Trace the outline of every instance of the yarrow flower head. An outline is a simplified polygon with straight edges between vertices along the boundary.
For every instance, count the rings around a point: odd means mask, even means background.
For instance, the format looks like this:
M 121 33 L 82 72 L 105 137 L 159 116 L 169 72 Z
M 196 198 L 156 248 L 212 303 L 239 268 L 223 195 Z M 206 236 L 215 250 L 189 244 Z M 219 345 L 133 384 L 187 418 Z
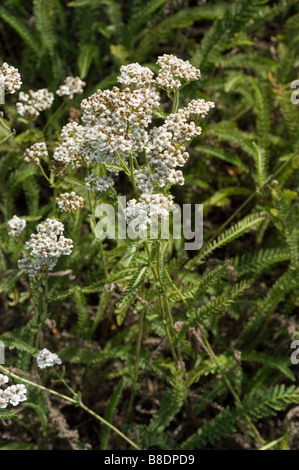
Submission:
M 43 369 L 45 368 L 54 366 L 55 364 L 59 365 L 63 363 L 56 353 L 52 353 L 47 349 L 45 348 L 40 351 L 39 352 L 37 358 L 37 364 L 39 368 Z
M 84 204 L 84 199 L 73 191 L 70 193 L 64 193 L 59 195 L 56 199 L 58 207 L 61 211 L 67 212 L 71 213 L 76 211 L 79 209 L 83 208 Z
M 152 120 L 153 114 L 153 110 L 159 106 L 159 94 L 151 87 L 137 88 L 133 90 L 127 87 L 122 92 L 119 88 L 115 87 L 111 90 L 99 90 L 87 99 L 83 100 L 81 104 L 83 111 L 83 115 L 82 120 L 85 124 L 84 131 L 84 140 L 81 146 L 81 151 L 84 156 L 101 163 L 107 163 L 111 164 L 118 163 L 120 158 L 127 162 L 129 153 L 138 154 L 144 150 L 148 135 L 146 129 Z
M 190 64 L 188 60 L 185 61 L 176 57 L 176 56 L 169 54 L 165 54 L 158 57 L 157 63 L 160 67 L 159 73 L 156 79 L 156 82 L 159 87 L 168 91 L 169 92 L 175 92 L 181 87 L 183 83 L 188 83 L 195 80 L 199 80 L 201 76 L 200 71 Z
M 85 86 L 86 82 L 82 80 L 78 77 L 68 76 L 64 81 L 63 85 L 60 86 L 56 92 L 57 95 L 62 96 L 67 96 L 70 98 L 68 99 L 73 99 L 74 95 L 77 94 L 82 94 Z
M 70 122 L 62 128 L 61 136 L 62 142 L 58 144 L 54 152 L 53 156 L 54 160 L 70 166 L 77 167 L 84 165 L 84 162 L 89 164 L 89 157 L 83 148 L 84 140 L 86 137 L 86 131 L 84 127 L 76 122 Z
M 9 382 L 9 380 L 8 376 L 4 375 L 5 374 L 0 374 L 0 386 L 4 385 Z
M 165 196 L 159 193 L 157 194 L 142 194 L 140 197 L 138 202 L 134 199 L 130 200 L 125 211 L 125 215 L 126 221 L 130 228 L 142 232 L 146 231 L 149 226 L 163 220 L 166 217 L 168 217 L 170 211 L 174 210 L 173 200 L 173 196 Z
M 44 142 L 39 142 L 41 143 L 36 143 L 32 145 L 27 149 L 26 149 L 24 154 L 25 156 L 24 161 L 30 163 L 28 162 L 33 162 L 37 164 L 39 164 L 42 157 L 47 157 L 48 153 L 46 145 Z
M 134 85 L 138 88 L 155 87 L 155 80 L 153 79 L 154 73 L 147 67 L 143 67 L 138 63 L 131 63 L 133 64 L 124 65 L 120 67 L 121 74 L 117 78 L 118 82 L 128 86 Z
M 37 117 L 40 113 L 40 112 L 45 110 L 51 107 L 54 99 L 54 94 L 48 91 L 48 89 L 41 89 L 36 91 L 30 90 L 29 89 L 28 93 L 20 92 L 19 97 L 20 101 L 16 103 L 18 113 L 22 116 Z
M 0 408 L 4 409 L 10 404 L 13 406 L 17 406 L 19 403 L 27 400 L 27 395 L 26 397 L 27 390 L 24 384 L 18 384 L 9 386 L 4 390 L 0 388 Z M 5 374 L 0 374 L 0 387 L 7 384 L 9 380 L 8 376 L 4 375 Z
M 29 276 L 35 276 L 43 268 L 50 270 L 55 266 L 61 255 L 69 255 L 71 252 L 73 247 L 73 243 L 71 239 L 66 238 L 62 235 L 64 230 L 63 224 L 55 219 L 48 219 L 37 226 L 37 234 L 32 234 L 30 240 L 25 245 L 25 249 L 30 250 L 31 257 L 19 260 L 18 263 L 19 268 L 25 270 Z
M 85 183 L 86 189 L 94 191 L 103 192 L 107 191 L 108 189 L 114 185 L 114 182 L 112 178 L 106 175 L 104 175 L 101 177 L 96 176 L 96 175 L 92 173 L 86 178 L 85 179 Z
M 14 237 L 20 235 L 20 234 L 24 229 L 26 225 L 26 220 L 25 220 L 21 218 L 16 215 L 14 215 L 13 218 L 8 221 L 8 226 L 9 226 L 11 230 L 8 233 L 9 235 Z
M 5 62 L 4 62 L 2 66 L 0 68 L 0 87 L 4 87 L 4 88 L 8 93 L 13 94 L 20 89 L 20 88 L 22 84 L 21 77 L 19 73 L 17 68 L 10 66 Z

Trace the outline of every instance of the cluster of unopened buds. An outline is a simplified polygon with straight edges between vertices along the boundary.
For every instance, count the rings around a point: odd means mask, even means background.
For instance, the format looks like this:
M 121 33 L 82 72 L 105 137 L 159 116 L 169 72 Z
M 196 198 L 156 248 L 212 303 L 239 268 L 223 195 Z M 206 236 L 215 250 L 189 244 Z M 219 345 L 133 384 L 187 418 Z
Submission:
M 24 384 L 17 384 L 15 385 L 8 386 L 4 389 L 0 388 L 0 408 L 6 408 L 10 403 L 13 407 L 19 405 L 19 403 L 27 400 L 27 395 L 26 397 L 27 390 Z M 4 375 L 5 374 L 0 374 L 0 387 L 7 384 L 9 380 L 8 376 Z

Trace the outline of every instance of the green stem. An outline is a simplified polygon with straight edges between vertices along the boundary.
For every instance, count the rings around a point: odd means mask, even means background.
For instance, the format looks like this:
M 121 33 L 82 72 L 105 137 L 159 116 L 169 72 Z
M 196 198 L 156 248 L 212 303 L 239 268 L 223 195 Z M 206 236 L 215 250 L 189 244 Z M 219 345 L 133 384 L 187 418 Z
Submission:
M 99 247 L 103 265 L 105 275 L 106 279 L 108 276 L 108 272 L 106 260 L 103 246 L 102 242 L 100 238 L 98 238 L 99 243 Z M 93 218 L 94 217 L 93 210 L 93 206 L 91 198 L 90 190 L 87 189 L 87 193 L 88 201 L 92 219 L 91 218 L 91 223 L 94 223 Z M 87 178 L 89 175 L 89 168 L 85 161 L 86 160 L 83 160 L 86 166 Z
M 126 174 L 129 176 L 131 175 L 130 171 L 128 167 L 119 154 L 118 150 L 117 152 L 116 150 L 116 154 Z
M 41 330 L 43 323 L 46 319 L 48 314 L 48 271 L 46 271 L 43 284 L 44 284 L 44 290 L 43 307 L 42 311 L 37 310 L 39 311 L 37 312 L 38 318 L 38 329 L 36 337 L 35 344 L 36 350 L 40 350 L 40 340 Z M 38 310 L 38 305 L 37 308 Z
M 56 205 L 57 192 L 58 190 L 57 186 L 55 184 L 53 191 L 53 199 L 51 215 L 53 217 L 55 215 Z
M 174 289 L 177 293 L 184 304 L 187 305 L 187 303 L 182 294 L 178 288 L 175 283 L 172 279 L 167 269 L 168 268 L 165 268 L 165 272 L 167 277 L 169 281 L 173 287 Z
M 171 113 L 176 113 L 178 111 L 179 103 L 179 90 L 177 90 L 174 95 L 174 97 L 172 107 Z
M 139 366 L 141 346 L 143 330 L 143 325 L 145 313 L 145 308 L 143 308 L 139 315 L 138 332 L 136 344 L 136 353 L 135 358 L 133 378 L 132 385 L 132 389 L 129 402 L 127 413 L 127 422 L 129 422 L 131 417 L 132 409 L 136 393 L 135 392 L 135 388 L 138 380 L 139 370 Z M 143 287 L 143 291 L 144 293 L 144 289 Z
M 176 363 L 178 363 L 177 355 L 176 354 L 171 335 L 168 326 L 166 319 L 165 311 L 163 301 L 163 296 L 159 293 L 158 297 L 162 320 L 165 331 L 168 341 L 169 345 L 173 358 Z M 150 262 L 151 256 L 149 247 L 148 242 L 146 239 L 144 242 L 145 248 L 147 252 L 148 258 L 149 264 Z M 159 278 L 156 270 L 153 265 L 151 268 L 154 278 L 157 283 L 159 283 Z
M 42 174 L 50 185 L 53 186 L 53 185 L 50 179 L 46 174 L 40 162 L 39 163 L 38 165 L 40 169 Z
M 139 192 L 137 188 L 136 181 L 134 175 L 134 165 L 133 156 L 131 152 L 130 153 L 130 158 L 129 156 L 130 162 L 130 174 L 132 183 L 134 190 L 135 193 L 138 198 L 139 196 Z
M 142 449 L 139 447 L 118 429 L 99 415 L 90 409 L 80 401 L 77 400 L 68 396 L 55 391 L 55 390 L 47 388 L 15 374 L 11 372 L 7 369 L 0 365 L 0 371 L 9 376 L 24 383 L 40 389 L 48 393 L 52 394 L 78 406 L 84 410 L 89 414 L 94 417 L 102 423 L 106 425 L 120 436 L 133 447 L 138 450 Z
M 105 277 L 108 278 L 108 272 L 105 256 L 103 245 L 101 239 L 97 239 L 99 240 L 99 246 L 102 259 L 103 267 L 104 267 Z
M 268 450 L 276 445 L 282 441 L 286 437 L 284 436 L 283 436 L 279 438 L 270 442 L 259 449 L 260 450 Z
M 172 333 L 172 337 L 175 337 L 175 330 L 174 326 L 173 319 L 170 307 L 169 302 L 166 296 L 165 295 L 166 314 L 166 318 L 168 318 L 168 320 L 170 327 L 170 332 Z M 159 243 L 157 243 L 157 268 L 158 278 L 162 292 L 164 290 L 163 281 L 161 277 L 161 275 L 159 267 L 161 263 L 161 248 Z M 177 362 L 184 375 L 185 375 L 185 369 L 180 348 L 180 346 L 178 345 L 176 354 L 175 354 L 177 358 Z M 175 351 L 175 347 L 173 341 L 171 340 L 174 349 Z
M 158 297 L 161 314 L 161 316 L 171 353 L 175 362 L 181 366 L 180 361 L 176 352 L 173 340 L 167 321 L 167 317 L 169 307 L 167 304 L 167 314 L 165 313 L 164 302 L 163 297 L 161 293 L 159 293 Z M 155 269 L 153 265 L 151 268 L 154 278 L 159 285 L 160 283 L 160 288 L 163 292 L 164 289 L 162 280 L 160 276 L 159 267 L 160 260 L 159 255 L 160 250 L 158 246 L 157 269 Z M 133 157 L 130 153 L 130 173 L 131 179 L 136 196 L 139 197 L 139 193 L 137 187 L 134 175 L 134 168 Z M 144 241 L 145 248 L 147 252 L 149 264 L 151 257 L 150 252 L 149 245 L 147 240 Z M 170 311 L 170 316 L 169 320 L 170 326 L 172 323 L 172 317 Z M 166 305 L 168 302 L 166 298 Z

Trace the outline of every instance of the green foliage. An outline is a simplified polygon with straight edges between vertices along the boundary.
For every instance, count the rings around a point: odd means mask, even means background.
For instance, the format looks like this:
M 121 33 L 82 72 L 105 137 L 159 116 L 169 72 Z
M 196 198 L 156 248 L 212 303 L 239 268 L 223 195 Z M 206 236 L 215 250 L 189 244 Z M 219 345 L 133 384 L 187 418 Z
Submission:
M 112 422 L 113 416 L 115 412 L 115 409 L 120 399 L 121 394 L 125 383 L 124 379 L 122 378 L 119 383 L 115 389 L 108 402 L 105 414 L 105 420 L 109 422 Z M 107 426 L 104 426 L 101 441 L 101 450 L 107 450 L 109 440 L 110 430 Z

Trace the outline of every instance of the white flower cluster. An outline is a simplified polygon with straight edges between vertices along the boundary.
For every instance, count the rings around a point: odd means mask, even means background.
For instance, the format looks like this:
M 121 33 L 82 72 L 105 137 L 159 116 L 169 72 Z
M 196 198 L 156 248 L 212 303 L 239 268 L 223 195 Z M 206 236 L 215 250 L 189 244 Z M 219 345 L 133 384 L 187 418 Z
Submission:
M 150 167 L 145 167 L 145 168 L 134 170 L 134 175 L 136 182 L 138 190 L 142 193 L 146 193 L 149 194 L 153 193 L 154 189 L 154 185 L 153 185 Z
M 173 196 L 165 196 L 160 193 L 156 194 L 142 194 L 140 197 L 138 202 L 134 199 L 129 201 L 125 210 L 125 217 L 128 224 L 132 229 L 137 229 L 141 231 L 146 231 L 147 227 L 163 219 L 168 216 L 170 211 L 174 210 L 173 200 Z
M 114 182 L 112 178 L 106 175 L 104 175 L 101 177 L 96 176 L 96 175 L 92 173 L 86 178 L 85 179 L 85 183 L 86 189 L 94 191 L 103 192 L 107 191 L 108 189 L 114 185 Z
M 20 101 L 16 103 L 18 113 L 22 116 L 37 117 L 40 113 L 40 112 L 50 108 L 53 102 L 54 98 L 54 94 L 48 91 L 48 89 L 41 89 L 36 91 L 30 90 L 29 89 L 28 93 L 20 92 L 19 97 Z
M 169 92 L 175 92 L 182 86 L 182 82 L 187 83 L 195 80 L 199 80 L 201 75 L 199 70 L 192 66 L 188 60 L 186 61 L 180 59 L 175 56 L 170 54 L 166 54 L 158 57 L 157 63 L 160 67 L 159 73 L 156 79 L 156 82 L 159 87 L 168 91 Z
M 55 364 L 59 365 L 63 363 L 56 353 L 52 353 L 47 349 L 45 348 L 40 351 L 39 352 L 37 358 L 37 364 L 39 368 L 43 369 L 47 367 L 51 367 L 55 365 Z
M 55 160 L 65 164 L 77 167 L 82 165 L 89 162 L 89 158 L 85 151 L 84 157 L 84 161 L 82 158 L 83 154 L 83 146 L 85 135 L 85 128 L 74 121 L 69 123 L 62 128 L 61 137 L 62 141 L 55 149 L 53 157 Z
M 60 210 L 62 211 L 71 213 L 76 211 L 79 209 L 83 208 L 84 204 L 84 199 L 73 191 L 70 193 L 65 193 L 61 194 L 56 198 L 57 204 Z
M 148 67 L 143 67 L 138 63 L 132 63 L 130 64 L 121 66 L 120 69 L 121 74 L 117 77 L 118 82 L 128 86 L 134 85 L 138 88 L 152 87 L 155 85 L 154 74 Z
M 146 128 L 151 122 L 153 115 L 153 110 L 159 106 L 159 96 L 153 87 L 145 88 L 139 88 L 132 90 L 126 87 L 122 92 L 119 88 L 115 87 L 111 90 L 99 90 L 93 95 L 86 100 L 82 101 L 81 106 L 84 112 L 82 119 L 86 124 L 85 129 L 85 133 L 84 153 L 100 163 L 110 163 L 119 162 L 119 157 L 126 161 L 130 152 L 137 154 L 142 151 L 147 140 L 147 135 Z
M 8 221 L 8 226 L 9 226 L 11 230 L 8 233 L 9 235 L 14 237 L 20 234 L 24 229 L 26 225 L 26 220 L 23 219 L 18 217 L 19 216 L 15 215 Z
M 33 162 L 37 164 L 39 164 L 40 160 L 40 158 L 49 156 L 48 155 L 47 147 L 44 142 L 39 142 L 41 143 L 36 143 L 32 145 L 27 149 L 26 149 L 24 154 L 25 156 L 24 161 L 28 162 Z
M 152 122 L 155 110 L 159 107 L 160 95 L 156 90 L 156 86 L 166 90 L 169 95 L 174 93 L 184 84 L 200 78 L 200 71 L 188 62 L 167 53 L 157 59 L 160 70 L 156 79 L 150 69 L 137 63 L 122 66 L 118 80 L 124 87 L 123 91 L 117 87 L 107 90 L 99 90 L 81 103 L 83 125 L 73 122 L 66 125 L 62 130 L 61 142 L 54 152 L 54 159 L 68 165 L 77 166 L 94 161 L 106 165 L 107 170 L 112 171 L 129 164 L 130 157 L 138 162 L 140 155 L 145 164 L 137 169 L 133 169 L 137 187 L 141 194 L 139 201 L 131 200 L 125 212 L 128 223 L 136 221 L 144 228 L 150 225 L 151 218 L 158 214 L 162 219 L 173 203 L 161 193 L 155 194 L 157 189 L 173 184 L 184 184 L 183 173 L 179 168 L 184 166 L 189 157 L 187 148 L 193 139 L 201 134 L 199 122 L 215 104 L 201 99 L 192 100 L 187 106 L 168 116 L 163 125 L 147 129 Z M 86 188 L 95 191 L 104 191 L 114 184 L 111 177 L 99 177 L 92 173 L 85 180 Z
M 210 109 L 215 106 L 213 102 L 207 102 L 201 100 L 194 100 L 186 107 L 181 109 L 176 113 L 169 115 L 162 126 L 153 128 L 149 134 L 149 140 L 146 147 L 147 162 L 152 169 L 151 179 L 156 182 L 159 187 L 163 187 L 166 184 L 184 184 L 183 172 L 175 168 L 184 166 L 189 157 L 187 147 L 194 138 L 200 135 L 201 131 L 201 127 L 191 120 L 191 117 L 204 117 Z
M 25 270 L 29 276 L 34 276 L 43 268 L 50 270 L 55 266 L 61 255 L 69 255 L 71 252 L 73 247 L 73 243 L 71 239 L 66 238 L 62 235 L 64 230 L 63 224 L 55 219 L 48 219 L 37 226 L 37 234 L 32 234 L 30 240 L 25 245 L 25 249 L 31 250 L 30 253 L 31 257 L 19 260 L 18 263 L 19 268 Z
M 57 95 L 62 96 L 67 96 L 70 98 L 68 99 L 73 99 L 74 95 L 77 94 L 82 94 L 83 92 L 84 87 L 86 84 L 86 82 L 82 80 L 78 77 L 68 76 L 64 81 L 63 85 L 60 86 L 56 92 Z
M 4 88 L 8 93 L 13 94 L 20 89 L 20 88 L 22 84 L 21 77 L 19 73 L 17 68 L 10 66 L 5 62 L 4 62 L 2 66 L 0 68 L 0 87 L 4 87 Z
M 19 403 L 27 400 L 27 395 L 26 397 L 27 390 L 24 384 L 13 385 L 9 386 L 5 389 L 0 389 L 0 408 L 6 408 L 10 404 L 16 407 Z M 9 381 L 8 376 L 4 375 L 5 374 L 0 374 L 0 386 L 6 385 Z

